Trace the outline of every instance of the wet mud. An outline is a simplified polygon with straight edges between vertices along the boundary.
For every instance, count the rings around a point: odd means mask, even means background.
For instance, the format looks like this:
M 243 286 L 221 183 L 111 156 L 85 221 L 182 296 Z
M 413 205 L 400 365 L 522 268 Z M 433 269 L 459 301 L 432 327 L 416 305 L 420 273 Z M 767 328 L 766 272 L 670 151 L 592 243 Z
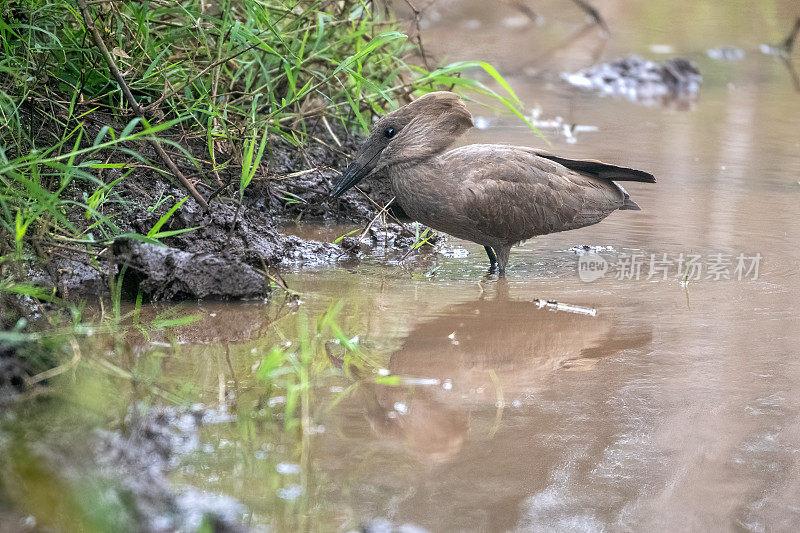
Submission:
M 403 237 L 397 244 L 413 245 L 413 232 L 394 216 L 394 208 L 387 208 L 393 197 L 387 180 L 369 179 L 359 188 L 338 199 L 331 198 L 328 192 L 362 139 L 340 129 L 334 137 L 330 132 L 311 129 L 307 146 L 300 148 L 290 146 L 276 139 L 259 172 L 239 201 L 238 170 L 234 164 L 218 176 L 220 185 L 196 182 L 201 194 L 210 199 L 208 211 L 190 198 L 158 230 L 171 235 L 159 239 L 165 248 L 159 251 L 152 245 L 140 246 L 124 241 L 95 253 L 62 246 L 46 235 L 37 237 L 30 244 L 31 255 L 38 259 L 27 264 L 28 278 L 43 286 L 54 286 L 58 296 L 69 299 L 106 296 L 111 280 L 128 260 L 143 293 L 154 299 L 246 298 L 268 293 L 259 285 L 257 272 L 287 264 L 331 264 L 358 257 L 365 242 L 357 243 L 350 239 L 337 243 L 327 243 L 284 234 L 280 228 L 288 221 L 312 221 L 326 223 L 371 224 L 369 232 L 373 235 L 379 227 L 385 241 Z M 186 196 L 182 189 L 154 172 L 136 169 L 108 193 L 115 201 L 107 202 L 104 213 L 124 233 L 148 235 L 174 204 Z M 69 199 L 82 202 L 95 191 L 97 184 L 75 180 L 63 194 Z M 86 228 L 91 221 L 78 211 L 67 215 L 76 228 Z M 198 173 L 190 161 L 176 156 L 176 163 L 186 175 Z M 98 114 L 87 128 L 100 130 L 106 121 L 113 124 L 113 119 Z M 187 149 L 202 159 L 203 143 L 185 141 Z M 97 176 L 108 184 L 121 176 L 116 168 Z M 141 143 L 141 152 L 148 157 L 149 145 Z M 385 214 L 378 221 L 376 215 L 383 210 Z
M 114 242 L 114 262 L 125 274 L 124 282 L 129 284 L 155 300 L 218 298 L 228 297 L 239 298 L 250 298 L 264 296 L 270 291 L 267 276 L 235 258 L 230 259 L 214 254 L 185 252 L 175 248 L 140 242 L 129 239 L 122 239 Z
M 16 350 L 9 346 L 0 346 L 0 406 L 24 390 L 29 372 L 24 362 L 17 357 Z
M 170 479 L 181 459 L 197 451 L 200 444 L 199 429 L 204 425 L 230 420 L 230 416 L 206 409 L 199 405 L 188 407 L 148 407 L 135 403 L 114 429 L 87 429 L 79 420 L 74 427 L 58 427 L 57 435 L 41 436 L 34 445 L 13 432 L 4 433 L 0 445 L 3 455 L 1 461 L 10 479 L 0 480 L 0 488 L 8 490 L 4 483 L 20 483 L 16 477 L 36 472 L 45 477 L 60 501 L 40 502 L 50 506 L 44 513 L 35 507 L 23 506 L 21 512 L 5 517 L 0 510 L 0 531 L 49 531 L 52 525 L 57 524 L 56 530 L 187 532 L 202 530 L 224 532 L 249 531 L 241 520 L 247 509 L 234 498 L 198 489 L 189 485 L 176 485 Z M 97 506 L 96 516 L 86 512 L 87 504 Z M 26 516 L 24 509 L 35 511 L 41 522 L 32 515 Z M 80 498 L 92 497 L 92 503 L 75 499 Z M 8 421 L 4 416 L 0 421 L 4 424 Z
M 574 73 L 563 73 L 562 78 L 572 85 L 626 98 L 633 101 L 648 105 L 690 104 L 697 99 L 702 77 L 696 65 L 688 60 L 680 58 L 670 59 L 660 63 L 644 59 L 638 56 L 631 56 L 606 63 L 597 64 Z

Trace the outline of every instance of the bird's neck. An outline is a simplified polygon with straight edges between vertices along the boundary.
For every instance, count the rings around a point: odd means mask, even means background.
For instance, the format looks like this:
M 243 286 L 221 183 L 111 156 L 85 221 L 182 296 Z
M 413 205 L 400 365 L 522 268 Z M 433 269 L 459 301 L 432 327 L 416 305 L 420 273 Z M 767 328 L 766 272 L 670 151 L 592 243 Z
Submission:
M 387 173 L 391 180 L 393 187 L 397 184 L 404 185 L 408 187 L 414 187 L 418 186 L 423 187 L 435 176 L 439 168 L 439 153 L 432 156 L 422 159 L 411 160 L 398 163 L 392 165 L 387 168 Z
M 392 165 L 388 169 L 388 175 L 391 181 L 393 192 L 398 203 L 411 218 L 429 224 L 430 210 L 435 208 L 437 194 L 433 185 L 441 174 L 439 159 L 439 154 L 429 158 L 409 164 Z

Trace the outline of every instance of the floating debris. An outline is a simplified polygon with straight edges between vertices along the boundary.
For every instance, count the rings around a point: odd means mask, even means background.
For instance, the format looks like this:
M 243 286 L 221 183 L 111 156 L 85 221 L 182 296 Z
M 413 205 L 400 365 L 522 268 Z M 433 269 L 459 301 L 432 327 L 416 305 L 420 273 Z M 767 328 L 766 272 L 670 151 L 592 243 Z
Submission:
M 283 499 L 291 501 L 296 499 L 303 494 L 303 490 L 302 486 L 298 485 L 291 485 L 291 486 L 279 489 L 278 492 L 278 496 Z
M 788 57 L 788 53 L 786 51 L 783 47 L 765 44 L 761 44 L 759 48 L 762 54 L 776 57 L 783 58 Z
M 469 253 L 465 248 L 442 248 L 438 250 L 438 253 L 447 258 L 463 258 L 468 257 Z
M 669 54 L 674 53 L 674 46 L 667 44 L 652 44 L 648 47 L 652 53 L 659 54 Z
M 578 133 L 591 132 L 595 132 L 599 131 L 599 127 L 588 125 L 584 125 L 572 123 L 567 123 L 560 115 L 552 119 L 540 119 L 541 112 L 541 108 L 535 108 L 531 114 L 531 123 L 537 128 L 541 130 L 553 130 L 554 133 L 562 135 L 568 143 L 573 144 L 577 142 L 576 136 Z
M 571 85 L 600 91 L 606 94 L 622 96 L 634 101 L 648 105 L 692 101 L 696 99 L 702 77 L 694 63 L 686 59 L 676 58 L 659 63 L 647 60 L 637 56 L 630 56 L 608 63 L 603 63 L 586 68 L 574 73 L 563 73 L 562 78 Z
M 367 533 L 427 533 L 427 530 L 411 523 L 396 524 L 385 518 L 375 518 L 370 523 L 361 526 L 358 530 Z
M 226 411 L 224 405 L 219 409 L 204 409 L 203 411 L 202 424 L 215 424 L 228 423 L 237 421 L 237 415 Z M 196 404 L 193 409 L 200 409 Z
M 270 397 L 268 401 L 268 405 L 269 407 L 273 407 L 277 405 L 284 404 L 286 403 L 286 398 L 283 396 L 273 396 L 275 397 Z
M 502 20 L 502 25 L 508 28 L 519 28 L 527 26 L 531 21 L 528 17 L 522 16 L 510 16 L 512 17 L 507 17 Z
M 574 253 L 577 255 L 592 254 L 599 254 L 604 252 L 609 253 L 615 252 L 614 246 L 590 245 L 579 245 L 569 248 L 567 251 Z
M 547 300 L 537 299 L 533 301 L 537 306 L 540 309 L 546 308 L 553 311 L 561 311 L 578 314 L 592 316 L 596 316 L 596 309 L 561 303 L 554 300 Z
M 707 50 L 707 55 L 712 59 L 726 61 L 738 61 L 744 58 L 745 52 L 741 49 L 737 47 L 729 45 L 725 45 L 720 47 Z
M 486 129 L 490 126 L 491 122 L 488 118 L 480 116 L 476 116 L 473 120 L 474 127 L 477 129 L 482 130 Z
M 402 402 L 395 402 L 393 406 L 395 412 L 399 413 L 400 414 L 407 414 L 408 412 L 408 408 L 406 404 Z
M 404 377 L 400 378 L 400 383 L 403 385 L 410 385 L 433 386 L 437 386 L 442 382 L 436 378 L 426 378 Z

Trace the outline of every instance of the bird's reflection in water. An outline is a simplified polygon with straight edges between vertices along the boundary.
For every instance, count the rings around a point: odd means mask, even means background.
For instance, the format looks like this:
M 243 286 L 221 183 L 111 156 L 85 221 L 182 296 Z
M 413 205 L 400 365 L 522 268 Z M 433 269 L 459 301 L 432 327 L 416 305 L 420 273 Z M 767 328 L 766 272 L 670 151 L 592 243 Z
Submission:
M 417 378 L 430 384 L 407 386 L 367 385 L 361 388 L 371 428 L 380 436 L 401 443 L 409 454 L 425 462 L 444 463 L 458 454 L 471 432 L 481 431 L 493 436 L 502 422 L 503 411 L 531 404 L 556 373 L 591 369 L 604 357 L 648 344 L 653 336 L 650 330 L 634 332 L 621 331 L 610 316 L 591 316 L 540 309 L 535 302 L 511 299 L 501 285 L 495 296 L 449 306 L 432 319 L 420 323 L 408 336 L 401 348 L 391 355 L 389 365 L 390 374 L 407 378 Z M 477 423 L 475 412 L 495 409 L 496 417 L 479 417 L 492 422 Z

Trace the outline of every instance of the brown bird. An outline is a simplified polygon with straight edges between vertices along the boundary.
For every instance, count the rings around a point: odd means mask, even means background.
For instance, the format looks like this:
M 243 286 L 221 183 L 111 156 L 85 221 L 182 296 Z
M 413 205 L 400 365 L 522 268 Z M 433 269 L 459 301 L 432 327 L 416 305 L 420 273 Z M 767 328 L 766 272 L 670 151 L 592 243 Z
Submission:
M 493 144 L 477 144 L 444 151 L 461 135 L 473 126 L 471 115 L 458 95 L 448 92 L 432 92 L 379 119 L 331 194 L 337 198 L 369 174 L 382 171 L 390 180 L 396 202 L 407 216 L 432 228 L 484 246 L 490 261 L 491 271 L 497 265 L 500 275 L 504 277 L 511 247 L 534 236 L 579 228 L 597 223 L 616 210 L 640 210 L 617 181 L 656 182 L 655 178 L 646 172 L 590 160 L 576 160 L 559 157 L 534 148 Z

